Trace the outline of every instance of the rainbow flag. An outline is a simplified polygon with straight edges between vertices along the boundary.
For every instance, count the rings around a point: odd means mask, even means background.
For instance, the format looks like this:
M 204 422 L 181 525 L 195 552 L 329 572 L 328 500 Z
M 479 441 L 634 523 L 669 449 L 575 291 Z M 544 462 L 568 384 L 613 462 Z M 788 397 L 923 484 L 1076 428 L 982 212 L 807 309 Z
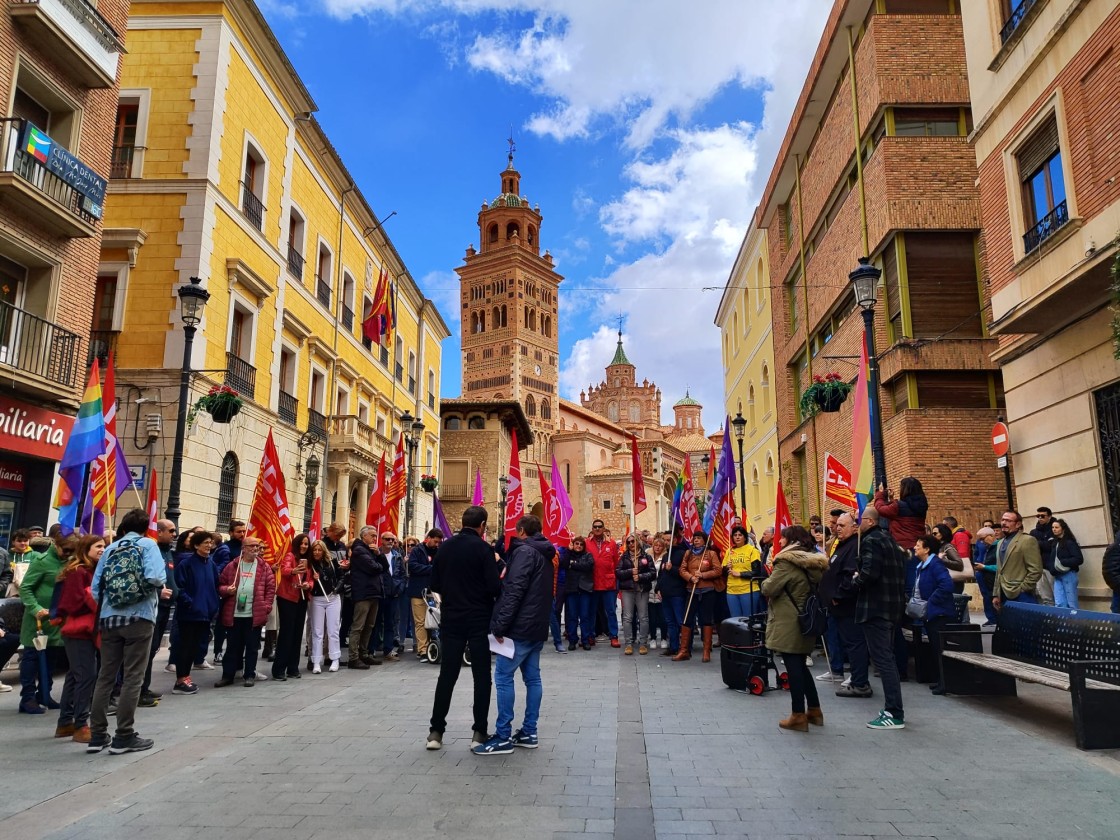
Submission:
M 869 359 L 865 335 L 861 345 L 861 352 L 858 375 L 854 391 L 853 406 L 853 427 L 851 463 L 851 487 L 855 494 L 858 510 L 861 515 L 869 500 L 874 494 L 874 473 L 871 444 L 871 425 L 868 381 Z
M 33 125 L 28 125 L 26 139 L 25 153 L 33 157 L 41 163 L 46 164 L 50 155 L 53 142 L 50 137 Z
M 105 429 L 101 395 L 99 363 L 95 358 L 79 410 L 72 427 L 59 467 L 60 480 L 54 505 L 59 511 L 59 520 L 64 536 L 74 532 L 77 524 L 77 510 L 83 494 L 83 487 L 88 467 L 105 453 Z

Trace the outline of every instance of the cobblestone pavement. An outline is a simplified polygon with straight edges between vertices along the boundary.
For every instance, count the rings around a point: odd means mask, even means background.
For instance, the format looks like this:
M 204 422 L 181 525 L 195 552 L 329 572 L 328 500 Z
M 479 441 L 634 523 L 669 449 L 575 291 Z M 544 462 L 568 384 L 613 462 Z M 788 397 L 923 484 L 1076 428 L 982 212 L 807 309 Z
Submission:
M 829 683 L 820 683 L 827 724 L 806 734 L 779 731 L 775 722 L 788 712 L 788 696 L 777 691 L 753 698 L 724 688 L 718 661 L 675 663 L 656 655 L 625 657 L 601 643 L 594 650 L 558 655 L 548 645 L 542 655 L 545 692 L 538 750 L 486 758 L 470 755 L 469 670 L 460 679 L 442 751 L 426 752 L 424 742 L 437 669 L 411 659 L 377 668 L 215 690 L 215 670 L 196 674 L 203 690 L 193 697 L 170 696 L 171 676 L 160 671 L 155 688 L 169 692 L 158 708 L 138 710 L 138 731 L 157 740 L 153 751 L 123 756 L 87 755 L 79 744 L 51 738 L 55 718 L 17 715 L 15 694 L 0 695 L 0 836 L 11 838 L 224 838 L 458 838 L 595 838 L 784 837 L 1120 838 L 1120 752 L 1084 753 L 1074 747 L 1068 694 L 1021 685 L 1021 698 L 982 700 L 933 697 L 923 685 L 905 684 L 907 730 L 875 733 L 863 725 L 879 711 L 879 699 L 836 699 Z

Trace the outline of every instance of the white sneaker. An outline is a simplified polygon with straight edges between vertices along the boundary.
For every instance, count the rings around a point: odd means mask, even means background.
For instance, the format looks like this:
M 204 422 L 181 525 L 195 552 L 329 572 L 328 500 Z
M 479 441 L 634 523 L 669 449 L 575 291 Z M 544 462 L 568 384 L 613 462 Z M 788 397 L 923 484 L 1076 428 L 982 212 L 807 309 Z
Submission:
M 269 677 L 265 670 L 257 670 L 255 673 L 255 682 L 261 682 L 268 681 Z
M 846 687 L 850 687 L 851 683 L 851 677 L 850 675 L 841 682 L 841 686 Z
M 169 662 L 163 669 L 165 672 L 172 673 L 176 673 L 176 668 L 175 664 Z
M 339 660 L 335 658 L 331 663 L 328 670 L 331 672 L 337 672 L 339 669 Z
M 322 670 L 320 664 L 314 664 L 312 670 L 312 674 L 321 674 Z
M 192 666 L 196 669 L 205 670 L 213 670 L 214 666 L 204 659 L 203 662 L 199 664 Z
M 811 656 L 806 656 L 806 663 L 807 667 L 812 668 L 814 664 L 814 662 L 812 656 L 810 655 Z
M 827 671 L 816 677 L 816 681 L 833 682 L 838 682 L 843 678 L 843 674 L 837 675 L 830 671 Z
M 0 693 L 5 693 L 13 691 L 12 687 L 7 685 L 0 681 Z

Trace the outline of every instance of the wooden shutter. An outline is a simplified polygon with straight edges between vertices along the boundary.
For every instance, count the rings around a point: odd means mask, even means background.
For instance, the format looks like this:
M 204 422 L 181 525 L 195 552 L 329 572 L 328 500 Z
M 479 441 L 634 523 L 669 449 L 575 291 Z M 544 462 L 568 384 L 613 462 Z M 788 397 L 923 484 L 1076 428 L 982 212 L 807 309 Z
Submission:
M 1020 180 L 1024 182 L 1040 169 L 1050 157 L 1060 149 L 1058 130 L 1055 119 L 1051 117 L 1041 126 L 1016 154 L 1019 164 Z

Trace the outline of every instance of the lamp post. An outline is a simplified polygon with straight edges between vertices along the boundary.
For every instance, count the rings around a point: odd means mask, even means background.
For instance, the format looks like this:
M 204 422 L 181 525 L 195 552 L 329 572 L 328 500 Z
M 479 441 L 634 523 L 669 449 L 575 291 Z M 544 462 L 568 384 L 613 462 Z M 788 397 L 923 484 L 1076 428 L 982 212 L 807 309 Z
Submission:
M 849 275 L 856 303 L 860 306 L 864 322 L 868 361 L 868 381 L 871 440 L 875 488 L 885 487 L 887 482 L 883 441 L 879 379 L 879 369 L 874 340 L 874 310 L 877 300 L 877 290 L 882 271 L 871 264 L 869 257 L 860 257 L 858 266 Z
M 746 512 L 744 466 L 744 455 L 743 451 L 746 421 L 740 410 L 731 421 L 738 446 L 739 464 L 740 506 L 740 518 L 745 527 L 746 519 Z
M 313 452 L 306 462 L 305 473 L 306 493 L 305 491 L 304 530 L 308 530 L 313 514 L 314 502 L 320 477 L 320 459 Z
M 504 544 L 505 516 L 508 489 L 510 482 L 510 478 L 503 474 L 498 477 L 498 481 L 500 488 L 500 504 L 498 520 L 496 531 L 499 540 Z
M 193 342 L 197 327 L 201 320 L 204 307 L 210 296 L 209 292 L 201 286 L 201 278 L 190 276 L 190 283 L 179 286 L 177 293 L 180 299 L 181 310 L 180 315 L 183 324 L 184 338 L 183 358 L 180 375 L 180 388 L 172 467 L 167 500 L 166 517 L 178 526 L 180 513 L 183 455 L 186 430 L 186 420 L 189 408 L 189 389 L 191 369 L 191 357 Z
M 412 474 L 415 467 L 416 451 L 421 440 L 424 428 L 423 423 L 418 417 L 414 418 L 406 409 L 401 418 L 401 423 L 404 434 L 407 449 L 406 492 L 405 535 L 411 533 L 411 529 L 413 513 L 413 478 Z

